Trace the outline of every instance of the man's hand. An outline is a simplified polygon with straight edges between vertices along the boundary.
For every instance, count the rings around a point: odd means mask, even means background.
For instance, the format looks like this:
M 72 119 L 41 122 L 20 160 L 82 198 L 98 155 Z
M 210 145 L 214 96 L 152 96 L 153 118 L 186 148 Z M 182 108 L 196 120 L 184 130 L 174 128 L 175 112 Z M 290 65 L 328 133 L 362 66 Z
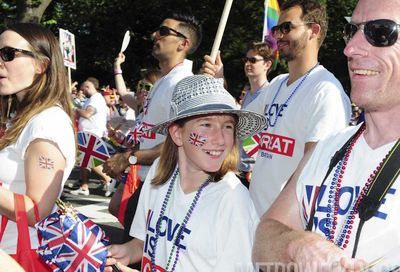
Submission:
M 213 61 L 209 55 L 205 55 L 204 58 L 204 62 L 201 69 L 200 68 L 200 73 L 203 74 L 211 76 L 217 78 L 223 78 L 224 76 L 223 68 L 223 64 L 220 56 L 220 52 L 218 52 L 215 62 Z
M 298 231 L 290 235 L 297 236 L 288 244 L 288 254 L 291 260 L 299 266 L 301 266 L 301 271 L 360 271 L 368 264 L 364 261 L 359 259 L 352 259 L 346 256 L 343 251 L 331 242 L 327 241 L 321 236 L 311 232 Z
M 130 150 L 123 153 L 118 153 L 110 157 L 103 165 L 103 172 L 110 176 L 111 177 L 116 178 L 120 178 L 123 173 L 128 166 L 129 166 L 129 161 L 128 161 L 130 154 L 131 156 L 131 152 Z

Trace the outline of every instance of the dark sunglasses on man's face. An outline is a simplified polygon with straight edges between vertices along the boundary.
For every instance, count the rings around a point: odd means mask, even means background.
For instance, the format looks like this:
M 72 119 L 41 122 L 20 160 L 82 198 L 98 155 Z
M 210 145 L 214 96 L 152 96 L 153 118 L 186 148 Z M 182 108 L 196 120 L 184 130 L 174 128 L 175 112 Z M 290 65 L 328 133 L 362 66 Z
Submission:
M 296 25 L 295 25 L 288 21 L 289 22 L 284 22 L 280 24 L 273 27 L 272 27 L 271 31 L 273 36 L 278 35 L 278 29 L 280 33 L 284 34 L 288 34 L 292 29 L 297 27 L 298 26 L 306 25 L 311 24 L 313 24 L 313 22 L 305 22 L 304 24 Z
M 158 31 L 160 36 L 177 35 L 175 36 L 181 37 L 185 39 L 187 39 L 187 37 L 185 35 L 178 31 L 172 28 L 162 25 L 156 30 Z
M 249 63 L 254 64 L 259 61 L 263 61 L 264 60 L 263 58 L 259 59 L 258 59 L 254 57 L 246 57 L 242 58 L 243 63 L 251 62 Z
M 376 20 L 373 20 L 358 24 L 350 23 L 346 24 L 343 32 L 345 41 L 347 44 L 350 40 L 356 33 L 359 29 L 363 32 L 366 39 L 370 44 L 376 47 L 383 47 L 392 46 L 397 41 L 400 27 L 400 25 L 395 22 L 391 20 L 385 19 L 380 19 Z
M 0 49 L 0 56 L 1 58 L 4 62 L 8 62 L 14 60 L 16 51 L 21 53 L 29 56 L 34 57 L 34 54 L 30 51 L 9 47 L 4 47 Z

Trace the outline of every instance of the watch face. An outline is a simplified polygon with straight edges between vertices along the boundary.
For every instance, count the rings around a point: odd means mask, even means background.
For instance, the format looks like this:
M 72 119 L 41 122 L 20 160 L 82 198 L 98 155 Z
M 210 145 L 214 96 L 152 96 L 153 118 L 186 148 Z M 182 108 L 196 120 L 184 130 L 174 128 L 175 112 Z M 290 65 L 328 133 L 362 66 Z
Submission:
M 135 156 L 130 156 L 129 159 L 129 163 L 133 165 L 137 163 L 137 157 Z

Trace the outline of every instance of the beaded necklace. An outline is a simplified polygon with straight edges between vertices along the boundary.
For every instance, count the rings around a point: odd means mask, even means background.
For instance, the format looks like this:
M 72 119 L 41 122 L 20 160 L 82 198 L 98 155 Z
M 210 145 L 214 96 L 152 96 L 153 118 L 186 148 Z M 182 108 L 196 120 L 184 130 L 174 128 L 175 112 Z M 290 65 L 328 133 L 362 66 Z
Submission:
M 211 178 L 210 175 L 203 184 L 199 187 L 193 200 L 180 226 L 173 244 L 172 248 L 170 252 L 165 271 L 175 271 L 176 265 L 178 261 L 179 257 L 179 253 L 180 247 L 177 247 L 181 236 L 181 233 L 184 229 L 188 223 L 191 216 L 197 204 L 203 190 L 210 182 Z M 156 225 L 156 230 L 154 244 L 154 251 L 151 257 L 151 265 L 152 263 L 151 272 L 157 272 L 156 264 L 155 262 L 156 250 L 159 237 L 160 234 L 161 222 L 164 215 L 170 198 L 173 191 L 174 185 L 179 173 L 178 167 L 176 168 L 163 201 L 159 216 Z M 173 255 L 176 250 L 175 257 L 171 270 L 168 269 L 172 261 Z
M 365 130 L 365 124 L 363 124 L 356 136 L 350 144 L 343 158 L 338 163 L 331 182 L 330 184 L 326 217 L 327 219 L 325 233 L 326 239 L 334 243 L 339 247 L 343 249 L 347 248 L 350 240 L 350 236 L 352 232 L 355 216 L 358 212 L 359 205 L 364 197 L 367 193 L 369 188 L 374 180 L 376 175 L 386 160 L 390 152 L 386 155 L 376 168 L 370 175 L 360 193 L 358 198 L 353 201 L 353 205 L 346 217 L 339 234 L 335 241 L 335 234 L 338 229 L 338 219 L 339 201 L 340 191 L 344 174 L 348 164 L 348 160 L 355 144 Z
M 276 124 L 279 117 L 279 113 L 282 111 L 283 107 L 287 107 L 289 103 L 289 102 L 294 95 L 313 70 L 315 68 L 319 65 L 319 62 L 317 62 L 302 78 L 301 80 L 286 100 L 281 106 L 277 109 L 273 123 L 271 122 L 270 118 L 267 118 L 268 122 L 268 126 L 270 126 L 274 127 Z M 289 77 L 289 74 L 281 83 L 273 99 L 271 104 L 270 104 L 267 112 L 269 116 L 269 112 L 274 104 L 276 99 L 284 83 L 288 81 Z

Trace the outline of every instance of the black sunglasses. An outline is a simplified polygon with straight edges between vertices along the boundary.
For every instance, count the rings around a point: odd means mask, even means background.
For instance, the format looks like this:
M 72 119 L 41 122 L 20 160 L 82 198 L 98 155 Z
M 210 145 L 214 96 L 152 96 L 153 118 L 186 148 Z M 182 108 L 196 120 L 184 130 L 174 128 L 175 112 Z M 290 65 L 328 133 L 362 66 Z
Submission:
M 264 58 L 260 59 L 258 59 L 254 57 L 245 57 L 243 58 L 242 59 L 243 63 L 245 63 L 249 62 L 253 64 L 254 64 L 259 61 L 264 61 Z
M 187 39 L 187 37 L 185 35 L 178 31 L 172 28 L 162 25 L 156 30 L 159 32 L 160 36 L 166 36 L 175 34 L 176 36 L 181 37 L 185 39 Z
M 312 24 L 315 22 L 305 22 L 304 24 L 296 25 L 295 25 L 288 21 L 289 22 L 284 22 L 280 24 L 273 27 L 272 26 L 271 32 L 273 36 L 278 35 L 278 29 L 280 33 L 284 34 L 288 34 L 292 29 L 297 27 L 300 26 Z
M 21 53 L 29 56 L 34 57 L 34 54 L 30 51 L 9 47 L 4 47 L 0 49 L 0 56 L 1 58 L 4 62 L 8 62 L 14 60 L 16 51 Z
M 350 40 L 356 33 L 359 29 L 363 32 L 366 39 L 370 44 L 376 47 L 383 47 L 392 46 L 397 41 L 400 27 L 400 25 L 395 22 L 391 20 L 385 19 L 380 19 L 376 20 L 373 20 L 358 24 L 350 23 L 346 24 L 343 32 L 345 41 L 347 44 Z

